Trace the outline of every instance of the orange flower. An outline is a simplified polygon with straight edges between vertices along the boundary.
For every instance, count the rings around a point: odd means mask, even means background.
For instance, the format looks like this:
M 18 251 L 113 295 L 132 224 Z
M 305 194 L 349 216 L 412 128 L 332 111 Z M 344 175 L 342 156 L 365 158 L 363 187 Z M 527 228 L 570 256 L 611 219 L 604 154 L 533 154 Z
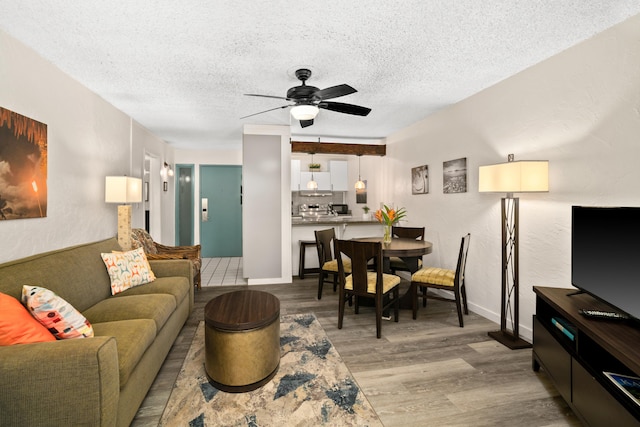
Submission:
M 380 209 L 376 211 L 375 216 L 378 221 L 387 225 L 390 226 L 397 222 L 406 216 L 406 211 L 404 208 L 400 208 L 397 210 L 390 208 L 383 204 L 384 209 Z

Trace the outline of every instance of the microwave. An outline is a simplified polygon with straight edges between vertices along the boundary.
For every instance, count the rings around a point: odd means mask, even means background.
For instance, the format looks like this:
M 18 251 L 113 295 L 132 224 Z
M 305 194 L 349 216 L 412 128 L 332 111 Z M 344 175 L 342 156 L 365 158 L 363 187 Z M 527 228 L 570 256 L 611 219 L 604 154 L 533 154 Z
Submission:
M 348 214 L 348 205 L 346 204 L 333 204 L 332 206 L 334 211 L 340 215 L 340 214 L 344 215 Z

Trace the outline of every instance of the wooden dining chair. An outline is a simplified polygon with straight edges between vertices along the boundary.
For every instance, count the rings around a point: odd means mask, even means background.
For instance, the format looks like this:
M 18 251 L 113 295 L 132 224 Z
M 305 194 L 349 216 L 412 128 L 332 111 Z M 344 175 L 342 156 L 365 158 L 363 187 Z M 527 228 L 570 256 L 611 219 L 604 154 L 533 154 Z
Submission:
M 404 227 L 392 226 L 392 237 L 407 238 L 419 240 L 424 240 L 425 227 Z M 390 270 L 394 275 L 398 271 L 407 271 L 411 272 L 411 270 L 401 258 L 397 257 L 391 257 L 389 260 Z M 422 258 L 418 258 L 418 268 L 422 268 Z
M 433 267 L 423 267 L 412 275 L 411 281 L 413 320 L 417 318 L 418 300 L 420 296 L 423 300 L 423 307 L 426 307 L 427 296 L 429 298 L 448 301 L 455 302 L 457 311 L 460 328 L 464 326 L 463 319 L 463 312 L 468 315 L 468 309 L 465 284 L 465 269 L 470 238 L 470 234 L 466 234 L 461 240 L 457 266 L 455 270 Z M 427 288 L 445 290 L 453 292 L 453 299 L 447 298 L 432 294 L 427 295 Z M 421 295 L 417 291 L 422 290 Z
M 335 236 L 335 232 L 334 228 L 323 230 L 315 230 L 315 236 L 320 269 L 318 283 L 318 300 L 322 297 L 323 286 L 325 282 L 329 281 L 329 275 L 331 279 L 330 283 L 332 283 L 334 292 L 337 290 L 338 278 L 338 263 L 333 254 L 336 253 L 334 249 Z M 348 273 L 352 271 L 349 263 L 347 259 L 345 262 L 345 268 Z
M 382 242 L 366 242 L 350 240 L 336 240 L 335 244 L 339 275 L 339 305 L 338 328 L 342 329 L 346 301 L 353 299 L 355 314 L 359 314 L 359 298 L 373 298 L 375 303 L 376 331 L 377 338 L 381 338 L 382 311 L 392 306 L 394 306 L 394 321 L 398 323 L 399 311 L 399 292 L 400 276 L 382 273 Z M 350 259 L 351 275 L 347 273 L 345 258 Z M 371 260 L 375 261 L 375 271 L 370 271 L 368 265 Z

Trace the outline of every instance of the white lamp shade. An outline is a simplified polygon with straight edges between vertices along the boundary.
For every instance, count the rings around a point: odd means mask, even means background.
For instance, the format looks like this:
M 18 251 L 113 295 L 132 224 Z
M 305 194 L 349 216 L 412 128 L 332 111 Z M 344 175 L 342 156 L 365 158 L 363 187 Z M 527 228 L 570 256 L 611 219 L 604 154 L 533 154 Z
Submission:
M 138 203 L 142 201 L 142 179 L 124 176 L 107 176 L 105 179 L 105 203 Z
M 313 180 L 308 181 L 307 184 L 307 189 L 314 190 L 318 188 L 317 182 L 312 179 Z
M 365 184 L 362 180 L 358 180 L 355 184 L 355 189 L 360 190 L 365 189 Z
M 296 105 L 291 110 L 291 114 L 295 119 L 300 120 L 310 120 L 314 119 L 317 115 L 319 111 L 318 107 L 313 105 Z
M 515 161 L 479 167 L 479 192 L 501 192 L 506 193 L 529 192 L 548 192 L 548 161 Z

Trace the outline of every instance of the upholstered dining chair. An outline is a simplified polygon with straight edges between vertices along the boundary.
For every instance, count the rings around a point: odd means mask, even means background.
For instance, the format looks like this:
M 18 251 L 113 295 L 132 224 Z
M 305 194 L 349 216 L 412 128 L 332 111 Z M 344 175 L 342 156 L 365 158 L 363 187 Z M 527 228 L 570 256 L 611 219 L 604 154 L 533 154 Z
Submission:
M 407 238 L 419 240 L 424 240 L 425 227 L 406 227 L 392 226 L 392 236 L 400 238 Z M 389 262 L 391 272 L 394 274 L 398 271 L 410 271 L 410 269 L 402 259 L 398 257 L 390 257 Z M 422 268 L 422 258 L 418 258 L 418 268 Z
M 194 286 L 201 290 L 201 276 L 200 272 L 202 263 L 201 258 L 201 245 L 185 246 L 168 246 L 155 242 L 147 231 L 143 229 L 132 229 L 131 238 L 132 236 L 132 245 L 134 249 L 142 247 L 148 260 L 167 259 L 188 259 L 192 261 L 194 273 Z
M 413 319 L 417 318 L 418 300 L 420 296 L 423 300 L 423 307 L 426 307 L 426 303 L 427 297 L 440 300 L 455 302 L 457 311 L 460 328 L 464 326 L 463 319 L 463 313 L 468 314 L 465 283 L 465 270 L 470 239 L 470 234 L 462 236 L 456 270 L 453 270 L 435 267 L 423 267 L 412 275 L 411 281 L 412 299 Z M 427 288 L 445 290 L 453 292 L 453 299 L 431 294 L 427 295 Z M 418 294 L 418 290 L 422 290 L 422 295 Z
M 376 332 L 377 338 L 381 338 L 382 313 L 385 309 L 394 306 L 394 321 L 398 323 L 399 311 L 399 285 L 401 281 L 400 277 L 382 272 L 382 242 L 369 242 L 349 240 L 335 240 L 337 264 L 338 263 L 340 289 L 339 294 L 339 305 L 338 328 L 342 329 L 346 301 L 353 299 L 355 307 L 355 314 L 359 314 L 359 298 L 370 298 L 375 301 Z M 350 260 L 351 272 L 349 276 L 345 267 L 345 257 Z M 374 261 L 375 271 L 369 271 L 371 259 Z
M 324 283 L 328 281 L 330 275 L 334 293 L 337 289 L 338 277 L 338 264 L 334 256 L 335 229 L 331 228 L 324 230 L 317 230 L 314 232 L 316 241 L 320 269 L 318 283 L 318 299 L 321 299 Z M 345 260 L 345 268 L 348 273 L 350 273 L 350 264 L 348 260 Z

